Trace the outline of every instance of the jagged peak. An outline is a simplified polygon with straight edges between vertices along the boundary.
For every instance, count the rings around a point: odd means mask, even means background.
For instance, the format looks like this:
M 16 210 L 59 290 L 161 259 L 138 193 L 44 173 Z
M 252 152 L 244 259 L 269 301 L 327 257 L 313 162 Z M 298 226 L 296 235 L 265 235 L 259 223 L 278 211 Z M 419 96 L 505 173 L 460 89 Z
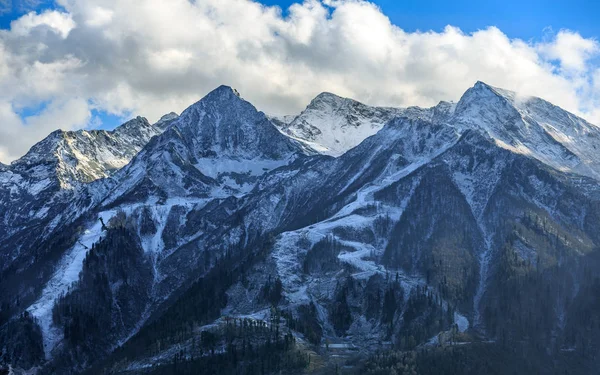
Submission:
M 118 127 L 119 128 L 125 128 L 133 126 L 140 126 L 138 125 L 146 126 L 150 126 L 150 124 L 148 120 L 144 117 L 140 116 L 136 116 L 136 117 L 132 119 L 127 121 Z
M 226 108 L 238 105 L 245 105 L 250 106 L 256 111 L 257 111 L 252 104 L 242 99 L 238 91 L 229 86 L 221 85 L 210 92 L 198 101 L 186 108 L 179 117 L 180 119 L 184 119 L 193 113 L 195 113 L 210 106 L 217 107 L 215 108 L 226 110 Z
M 185 109 L 178 118 L 178 124 L 183 125 L 189 120 L 190 116 L 196 116 L 197 114 L 205 111 L 210 112 L 226 112 L 231 113 L 236 108 L 239 110 L 260 113 L 251 103 L 243 99 L 237 90 L 225 85 L 221 85 L 207 94 L 202 98 Z
M 587 126 L 589 123 L 575 115 L 541 98 L 527 95 L 522 95 L 514 91 L 507 90 L 491 86 L 481 81 L 477 81 L 475 85 L 466 91 L 456 105 L 456 113 L 461 113 L 473 106 L 477 106 L 480 110 L 484 107 L 493 108 L 496 113 L 502 108 L 506 109 L 506 115 L 514 115 L 518 114 L 525 117 L 540 115 L 546 116 L 551 111 L 559 113 L 564 117 L 570 117 L 579 120 Z M 574 121 L 567 121 L 566 122 L 571 123 Z
M 85 129 L 73 130 L 66 130 L 58 129 L 52 132 L 45 138 L 33 146 L 32 149 L 41 144 L 59 140 L 76 136 L 78 134 L 86 133 L 90 134 L 99 133 L 112 133 L 116 134 L 123 133 L 129 133 L 138 130 L 153 127 L 146 118 L 141 116 L 137 116 L 123 123 L 112 130 Z
M 473 87 L 468 89 L 463 95 L 462 99 L 466 97 L 475 95 L 480 96 L 489 96 L 493 95 L 500 98 L 513 102 L 517 96 L 516 92 L 500 88 L 493 86 L 481 81 L 477 81 Z
M 497 94 L 497 89 L 494 87 L 482 81 L 477 81 L 472 87 L 467 90 L 463 96 L 468 94 L 469 93 L 474 93 L 483 94 L 481 93 Z
M 268 158 L 278 158 L 282 155 L 297 152 L 298 148 L 294 141 L 282 134 L 277 129 L 264 113 L 259 111 L 249 102 L 241 98 L 236 90 L 228 86 L 223 85 L 213 90 L 200 100 L 184 110 L 163 135 L 161 142 L 169 142 L 170 137 L 179 137 L 176 132 L 192 146 L 191 150 L 202 158 L 213 154 L 235 158 L 251 158 L 257 156 Z
M 334 94 L 330 92 L 322 92 L 312 99 L 306 109 L 310 109 L 321 108 L 325 106 L 332 107 L 338 107 L 345 103 L 351 102 L 354 103 L 360 103 L 352 99 L 347 98 Z
M 174 124 L 179 117 L 179 115 L 178 114 L 174 112 L 170 112 L 170 113 L 163 115 L 157 122 L 153 124 L 153 126 L 163 132 L 170 128 L 172 124 Z
M 164 122 L 173 120 L 179 117 L 179 115 L 175 112 L 169 112 L 161 117 L 154 125 L 159 124 Z
M 122 132 L 128 133 L 132 131 L 139 131 L 145 128 L 149 128 L 152 126 L 149 122 L 145 117 L 138 116 L 127 121 L 114 129 L 113 133 L 124 133 Z
M 60 129 L 58 129 L 53 131 L 45 138 L 36 143 L 29 149 L 25 155 L 11 163 L 11 166 L 22 165 L 28 165 L 39 162 L 46 162 L 56 160 L 55 151 L 60 141 L 66 138 L 67 132 Z
M 474 85 L 473 87 L 479 89 L 492 89 L 493 87 L 482 81 L 478 80 Z
M 235 89 L 226 85 L 222 85 L 211 91 L 203 98 L 199 101 L 223 100 L 240 100 L 241 96 L 239 92 Z
M 438 104 L 434 106 L 434 108 L 438 108 L 449 107 L 456 105 L 456 102 L 452 101 L 447 101 L 441 100 L 443 101 L 438 102 Z
M 44 176 L 53 176 L 59 179 L 61 188 L 69 188 L 80 182 L 88 182 L 105 177 L 128 163 L 131 158 L 154 136 L 160 133 L 160 129 L 150 124 L 146 118 L 137 116 L 111 131 L 103 130 L 88 130 L 84 129 L 72 131 L 56 130 L 35 145 L 22 157 L 11 164 L 11 168 L 22 172 L 29 173 L 35 178 L 44 178 Z M 37 166 L 42 166 L 46 173 L 40 173 Z
M 430 108 L 435 112 L 439 112 L 441 111 L 444 112 L 452 112 L 456 109 L 457 103 L 452 101 L 440 101 L 438 104 Z M 421 107 L 416 107 L 419 108 Z
M 347 100 L 348 98 L 343 97 L 339 95 L 329 92 L 325 91 L 327 92 L 322 92 L 316 96 L 313 100 L 325 100 L 330 99 L 343 100 Z
M 478 90 L 486 90 L 491 91 L 496 93 L 500 93 L 502 91 L 506 91 L 508 90 L 501 89 L 499 88 L 478 80 L 475 84 L 474 83 L 473 89 Z
M 503 107 L 513 107 L 512 110 L 517 111 L 513 106 L 514 103 L 515 93 L 510 91 L 497 88 L 489 85 L 481 81 L 477 81 L 475 85 L 467 90 L 462 96 L 456 105 L 456 110 L 454 111 L 458 114 L 466 112 L 474 106 L 480 107 L 484 106 L 489 107 L 498 107 L 499 105 Z

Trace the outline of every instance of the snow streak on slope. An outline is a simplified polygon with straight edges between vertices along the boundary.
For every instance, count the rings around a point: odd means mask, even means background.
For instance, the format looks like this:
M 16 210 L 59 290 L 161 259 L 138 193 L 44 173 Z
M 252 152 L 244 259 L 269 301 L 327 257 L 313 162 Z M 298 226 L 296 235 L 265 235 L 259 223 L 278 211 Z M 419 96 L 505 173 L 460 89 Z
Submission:
M 27 309 L 38 321 L 41 327 L 44 344 L 44 351 L 48 359 L 52 350 L 56 344 L 62 337 L 62 331 L 57 327 L 53 326 L 52 317 L 52 310 L 57 299 L 68 292 L 71 286 L 78 281 L 80 273 L 83 267 L 83 262 L 92 245 L 100 240 L 102 233 L 102 226 L 100 218 L 106 223 L 116 214 L 115 210 L 99 213 L 97 220 L 93 222 L 77 241 L 77 242 L 65 255 L 58 265 L 56 271 L 43 290 L 40 298 L 32 305 Z
M 479 278 L 476 293 L 473 299 L 473 310 L 474 308 L 473 326 L 483 332 L 485 332 L 485 328 L 482 321 L 481 302 L 487 287 L 488 280 L 492 257 L 492 240 L 488 234 L 484 234 L 485 248 L 481 253 L 479 257 Z
M 383 274 L 390 271 L 398 274 L 405 289 L 409 292 L 414 287 L 423 283 L 422 276 L 406 274 L 401 270 L 388 270 L 377 261 L 383 254 L 386 244 L 384 237 L 373 243 L 344 239 L 335 234 L 335 229 L 343 229 L 358 232 L 372 229 L 376 219 L 389 218 L 395 222 L 399 220 L 418 181 L 414 181 L 411 191 L 398 205 L 385 204 L 374 199 L 374 194 L 399 181 L 447 150 L 458 140 L 453 131 L 437 133 L 438 139 L 430 136 L 428 123 L 404 119 L 389 125 L 380 133 L 368 139 L 368 143 L 338 159 L 341 164 L 347 160 L 361 160 L 364 164 L 356 170 L 356 174 L 348 177 L 341 191 L 345 191 L 370 169 L 375 170 L 381 169 L 381 173 L 372 181 L 359 189 L 355 194 L 355 199 L 329 218 L 301 229 L 281 234 L 275 246 L 274 253 L 278 271 L 288 298 L 294 303 L 305 303 L 311 300 L 310 295 L 323 293 L 327 284 L 322 278 L 308 283 L 299 276 L 302 274 L 301 263 L 308 249 L 300 247 L 299 243 L 309 243 L 309 248 L 326 237 L 341 244 L 343 249 L 337 257 L 340 262 L 351 266 L 354 270 L 352 277 L 358 279 L 367 279 L 376 273 Z M 373 165 L 374 161 L 381 159 L 381 153 L 387 154 L 392 144 L 397 147 L 387 161 L 387 165 Z M 395 165 L 402 156 L 409 159 L 409 164 L 399 168 Z M 372 206 L 376 207 L 376 214 L 359 214 L 360 210 L 367 210 Z M 415 152 L 414 143 L 420 145 L 422 153 Z M 379 147 L 369 147 L 370 143 Z M 331 295 L 332 289 L 327 292 Z

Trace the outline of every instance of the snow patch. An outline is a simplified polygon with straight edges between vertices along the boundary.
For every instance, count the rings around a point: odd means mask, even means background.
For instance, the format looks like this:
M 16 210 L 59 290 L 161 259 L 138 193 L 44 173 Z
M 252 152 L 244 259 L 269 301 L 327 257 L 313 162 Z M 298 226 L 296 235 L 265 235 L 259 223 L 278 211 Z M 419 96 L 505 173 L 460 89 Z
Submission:
M 40 298 L 27 309 L 38 321 L 40 325 L 43 338 L 44 350 L 46 358 L 50 358 L 52 349 L 62 337 L 62 331 L 57 327 L 53 326 L 52 317 L 52 310 L 57 299 L 61 296 L 68 292 L 70 288 L 78 279 L 83 266 L 83 262 L 92 245 L 100 240 L 102 233 L 102 226 L 100 218 L 106 223 L 116 214 L 116 211 L 107 211 L 101 213 L 93 224 L 85 230 L 76 243 L 65 255 L 61 260 L 57 267 L 56 271 L 43 290 Z

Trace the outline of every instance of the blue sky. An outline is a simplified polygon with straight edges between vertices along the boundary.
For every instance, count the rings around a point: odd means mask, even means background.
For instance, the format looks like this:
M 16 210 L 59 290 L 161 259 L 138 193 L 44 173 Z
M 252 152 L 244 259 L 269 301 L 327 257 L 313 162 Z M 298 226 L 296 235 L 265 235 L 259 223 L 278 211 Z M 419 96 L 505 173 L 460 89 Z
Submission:
M 600 13 L 600 1 L 584 0 L 556 1 L 528 0 L 524 1 L 508 0 L 499 1 L 431 0 L 427 1 L 417 0 L 373 0 L 394 24 L 409 32 L 418 31 L 441 31 L 447 25 L 453 25 L 468 33 L 483 29 L 489 26 L 498 26 L 508 37 L 529 40 L 542 40 L 547 33 L 553 33 L 563 29 L 577 30 L 584 38 L 596 38 L 600 37 L 600 23 L 597 18 Z M 39 0 L 12 0 L 11 6 L 4 8 L 4 12 L 0 14 L 0 28 L 8 30 L 11 21 L 30 11 L 40 12 L 46 9 L 57 9 L 55 1 Z M 113 128 L 124 120 L 129 115 L 117 116 L 93 109 L 92 113 L 102 128 Z M 261 0 L 262 4 L 280 6 L 285 14 L 290 5 L 299 1 L 285 0 Z M 44 108 L 44 104 L 21 110 L 20 115 L 24 117 L 34 115 Z
M 373 0 L 391 20 L 395 24 L 408 31 L 425 30 L 439 31 L 449 24 L 460 27 L 464 32 L 470 32 L 490 26 L 497 26 L 510 37 L 528 39 L 542 37 L 545 28 L 551 28 L 556 31 L 564 28 L 578 31 L 583 37 L 600 37 L 600 23 L 597 18 L 600 13 L 600 1 L 590 0 L 553 1 L 533 0 L 496 0 L 476 1 L 456 0 L 452 1 L 442 0 Z M 0 28 L 7 29 L 11 21 L 32 10 L 38 11 L 56 7 L 53 1 L 43 0 L 6 0 L 5 12 L 0 13 Z M 278 5 L 285 11 L 290 5 L 299 1 L 285 0 L 262 0 L 261 3 L 268 5 Z
M 470 0 L 430 0 L 426 1 L 418 0 L 373 0 L 391 20 L 395 24 L 407 31 L 426 30 L 440 31 L 448 24 L 459 27 L 466 32 L 472 32 L 490 26 L 497 26 L 511 38 L 537 39 L 542 38 L 545 28 L 552 28 L 555 32 L 565 28 L 578 31 L 584 37 L 600 37 L 600 1 L 594 0 L 544 0 L 482 0 L 478 1 Z M 262 3 L 269 5 L 278 5 L 284 9 L 298 1 L 284 0 L 263 0 Z
M 539 96 L 600 125 L 600 24 L 596 19 L 600 11 L 600 2 L 588 0 L 555 1 L 373 0 L 369 2 L 331 0 L 329 9 L 321 3 L 298 5 L 292 17 L 287 17 L 292 0 L 261 0 L 261 4 L 281 6 L 283 18 L 247 0 L 69 0 L 67 9 L 58 9 L 54 0 L 0 0 L 0 29 L 9 30 L 12 21 L 19 20 L 11 30 L 0 33 L 0 72 L 10 72 L 0 77 L 0 160 L 8 161 L 23 154 L 32 144 L 57 128 L 76 129 L 87 127 L 111 128 L 138 114 L 154 121 L 169 111 L 179 112 L 222 83 L 235 87 L 258 108 L 274 115 L 299 113 L 320 91 L 329 91 L 373 105 L 396 106 L 431 106 L 442 100 L 456 100 L 478 80 L 527 95 Z M 398 33 L 387 23 L 386 18 L 407 33 Z M 19 18 L 33 10 L 32 16 Z M 424 35 L 415 31 L 433 31 Z
M 33 11 L 40 11 L 46 9 L 52 9 L 56 8 L 54 1 L 42 0 L 0 0 L 0 28 L 5 29 L 10 28 L 10 22 L 28 12 Z

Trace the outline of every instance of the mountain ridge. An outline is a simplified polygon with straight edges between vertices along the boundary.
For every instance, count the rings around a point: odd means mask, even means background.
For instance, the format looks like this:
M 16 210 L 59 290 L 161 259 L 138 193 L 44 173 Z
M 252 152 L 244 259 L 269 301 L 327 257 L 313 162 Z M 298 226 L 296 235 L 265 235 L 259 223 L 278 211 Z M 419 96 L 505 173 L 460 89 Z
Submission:
M 176 117 L 166 114 L 167 130 L 149 140 L 122 169 L 56 197 L 55 209 L 37 225 L 48 229 L 50 218 L 61 218 L 46 240 L 23 235 L 19 241 L 0 233 L 0 249 L 19 249 L 14 265 L 0 280 L 0 295 L 4 295 L 0 326 L 0 343 L 11 344 L 2 334 L 25 311 L 35 318 L 32 327 L 38 327 L 31 347 L 42 345 L 43 356 L 32 355 L 31 366 L 38 365 L 48 372 L 92 369 L 93 373 L 142 373 L 152 366 L 166 369 L 174 360 L 193 365 L 193 358 L 212 356 L 207 337 L 214 334 L 225 356 L 242 352 L 243 342 L 218 338 L 238 319 L 256 322 L 289 332 L 298 348 L 309 348 L 323 361 L 331 359 L 328 342 L 345 356 L 354 347 L 362 358 L 388 346 L 408 353 L 416 348 L 443 346 L 450 336 L 464 348 L 502 343 L 545 343 L 542 352 L 560 352 L 566 346 L 580 353 L 594 337 L 594 323 L 581 318 L 594 287 L 591 274 L 600 268 L 597 219 L 600 215 L 600 189 L 596 168 L 594 126 L 538 98 L 516 99 L 513 93 L 478 82 L 457 103 L 441 102 L 433 108 L 381 109 L 325 93 L 317 96 L 300 116 L 278 121 L 267 117 L 228 86 L 220 86 Z M 336 130 L 367 126 L 369 133 L 351 133 L 347 140 L 358 143 L 334 157 L 317 153 L 316 132 L 286 136 L 285 126 L 301 123 L 321 129 L 333 124 Z M 244 336 L 256 347 L 267 343 L 256 336 Z M 93 327 L 112 328 L 110 337 Z M 585 140 L 564 141 L 577 134 Z M 38 266 L 46 270 L 33 278 Z M 584 349 L 595 352 L 595 343 Z

